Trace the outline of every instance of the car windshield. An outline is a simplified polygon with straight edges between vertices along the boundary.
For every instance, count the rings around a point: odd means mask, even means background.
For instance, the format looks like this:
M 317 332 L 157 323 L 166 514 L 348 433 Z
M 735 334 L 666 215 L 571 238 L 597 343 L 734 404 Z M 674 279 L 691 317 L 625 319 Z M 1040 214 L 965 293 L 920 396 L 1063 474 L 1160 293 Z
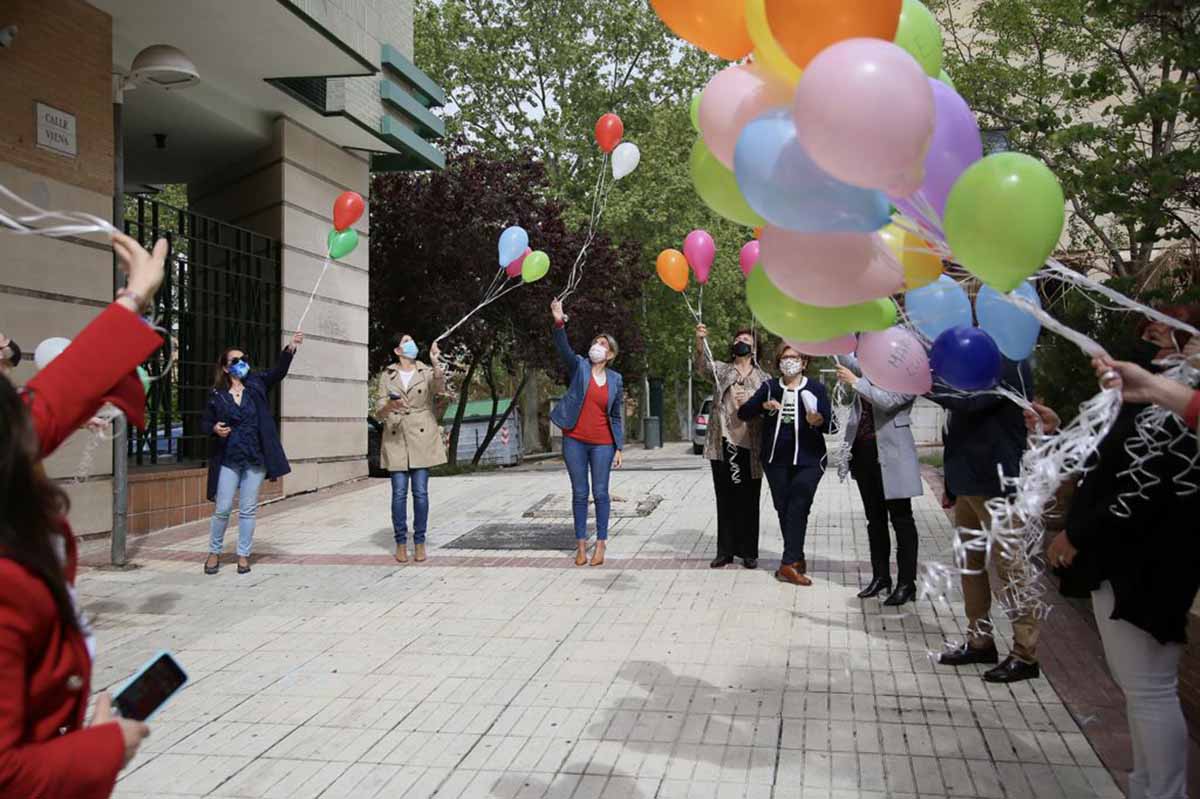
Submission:
M 708 415 L 711 411 L 712 403 L 712 399 L 706 399 L 703 404 L 700 411 L 700 415 Z

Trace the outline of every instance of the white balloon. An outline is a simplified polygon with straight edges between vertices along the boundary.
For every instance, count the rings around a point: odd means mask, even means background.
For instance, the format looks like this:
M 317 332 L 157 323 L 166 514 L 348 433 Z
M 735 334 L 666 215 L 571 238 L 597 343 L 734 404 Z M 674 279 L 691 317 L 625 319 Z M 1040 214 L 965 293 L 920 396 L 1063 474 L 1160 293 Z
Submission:
M 629 142 L 623 142 L 612 152 L 612 168 L 614 180 L 619 180 L 633 172 L 640 163 L 640 151 L 636 144 Z
M 70 339 L 59 337 L 52 337 L 43 341 L 36 347 L 34 355 L 35 365 L 39 370 L 44 368 L 70 345 Z

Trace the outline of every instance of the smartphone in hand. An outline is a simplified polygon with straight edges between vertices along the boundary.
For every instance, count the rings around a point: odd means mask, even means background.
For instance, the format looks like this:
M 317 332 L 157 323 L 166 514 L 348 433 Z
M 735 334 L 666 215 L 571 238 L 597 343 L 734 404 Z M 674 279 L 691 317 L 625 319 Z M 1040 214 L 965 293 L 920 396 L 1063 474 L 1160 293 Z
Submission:
M 123 718 L 140 721 L 146 721 L 162 708 L 171 697 L 187 684 L 189 677 L 174 657 L 166 651 L 160 651 L 123 685 L 113 700 L 114 707 Z

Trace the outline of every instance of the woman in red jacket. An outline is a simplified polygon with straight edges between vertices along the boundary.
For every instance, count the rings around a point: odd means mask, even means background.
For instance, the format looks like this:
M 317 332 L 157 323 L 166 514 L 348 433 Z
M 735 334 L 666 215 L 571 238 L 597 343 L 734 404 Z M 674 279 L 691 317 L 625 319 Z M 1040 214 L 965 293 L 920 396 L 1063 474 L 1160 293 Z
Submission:
M 65 494 L 43 474 L 37 463 L 83 424 L 106 401 L 124 411 L 131 424 L 143 426 L 145 395 L 134 369 L 162 344 L 160 336 L 137 315 L 161 286 L 166 245 L 161 240 L 152 255 L 127 236 L 114 236 L 114 247 L 129 275 L 129 287 L 20 393 L 6 380 L 0 380 L 0 799 L 102 799 L 111 795 L 118 772 L 133 756 L 149 729 L 140 722 L 113 718 L 108 695 L 100 696 L 91 726 L 84 726 L 92 668 L 93 636 L 75 598 L 76 544 L 66 519 L 68 504 Z

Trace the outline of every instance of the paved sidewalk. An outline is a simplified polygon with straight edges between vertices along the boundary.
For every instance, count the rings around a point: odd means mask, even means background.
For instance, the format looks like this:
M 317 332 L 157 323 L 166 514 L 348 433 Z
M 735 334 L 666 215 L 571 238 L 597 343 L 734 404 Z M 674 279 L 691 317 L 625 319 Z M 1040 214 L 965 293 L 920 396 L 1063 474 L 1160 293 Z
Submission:
M 944 637 L 962 638 L 961 607 L 909 606 L 903 615 L 853 596 L 868 573 L 865 527 L 854 486 L 828 473 L 817 496 L 807 547 L 814 587 L 797 589 L 770 579 L 782 543 L 765 485 L 761 569 L 707 569 L 715 544 L 714 502 L 706 463 L 683 458 L 676 448 L 637 457 L 612 479 L 618 510 L 604 568 L 574 568 L 569 553 L 551 550 L 507 552 L 443 548 L 481 524 L 562 525 L 570 519 L 523 516 L 533 506 L 564 509 L 568 482 L 562 470 L 515 471 L 434 480 L 430 561 L 401 567 L 392 561 L 387 482 L 279 505 L 259 521 L 254 572 L 238 577 L 229 557 L 218 577 L 201 574 L 207 532 L 199 525 L 149 536 L 135 543 L 133 571 L 85 570 L 79 585 L 98 632 L 97 688 L 117 683 L 161 647 L 176 652 L 194 681 L 153 723 L 153 734 L 118 787 L 117 797 L 362 797 L 613 798 L 1117 797 L 1121 794 L 1050 683 L 1043 679 L 1009 687 L 985 685 L 976 667 L 957 672 L 930 664 Z M 951 528 L 932 493 L 915 502 L 923 558 L 946 556 Z M 649 516 L 630 515 L 647 494 L 663 498 Z M 87 562 L 102 563 L 106 542 L 85 549 Z

